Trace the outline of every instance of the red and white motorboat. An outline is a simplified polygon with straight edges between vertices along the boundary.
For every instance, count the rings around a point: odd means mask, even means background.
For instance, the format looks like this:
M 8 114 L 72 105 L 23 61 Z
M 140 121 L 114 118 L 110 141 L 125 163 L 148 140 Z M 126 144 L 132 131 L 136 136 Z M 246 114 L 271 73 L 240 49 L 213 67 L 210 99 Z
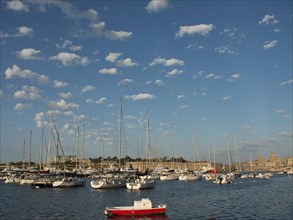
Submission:
M 112 216 L 135 216 L 154 215 L 165 215 L 167 206 L 165 204 L 161 204 L 156 207 L 152 207 L 152 202 L 147 198 L 142 198 L 142 199 L 138 201 L 134 201 L 134 205 L 132 206 L 124 206 L 110 207 L 106 207 L 105 212 L 104 210 L 105 215 Z

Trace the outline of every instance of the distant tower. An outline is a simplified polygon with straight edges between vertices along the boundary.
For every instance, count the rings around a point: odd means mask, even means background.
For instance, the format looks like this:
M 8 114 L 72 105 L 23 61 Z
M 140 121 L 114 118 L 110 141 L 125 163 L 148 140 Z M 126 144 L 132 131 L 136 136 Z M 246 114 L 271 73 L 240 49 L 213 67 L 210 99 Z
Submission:
M 270 152 L 269 160 L 271 161 L 275 161 L 277 158 L 276 153 L 273 151 Z
M 259 152 L 258 154 L 258 162 L 261 162 L 262 160 L 261 154 Z

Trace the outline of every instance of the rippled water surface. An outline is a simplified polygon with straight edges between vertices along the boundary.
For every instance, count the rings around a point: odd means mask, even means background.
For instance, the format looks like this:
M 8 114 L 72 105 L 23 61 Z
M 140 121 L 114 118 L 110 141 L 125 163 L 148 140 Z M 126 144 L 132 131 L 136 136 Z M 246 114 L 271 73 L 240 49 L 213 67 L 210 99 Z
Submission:
M 89 180 L 85 187 L 78 188 L 58 189 L 53 188 L 41 189 L 34 189 L 29 186 L 11 185 L 0 182 L 0 219 L 105 219 L 103 212 L 106 206 L 115 206 L 132 205 L 134 200 L 138 200 L 142 198 L 150 198 L 154 206 L 162 203 L 167 204 L 167 213 L 166 217 L 155 217 L 155 219 L 206 219 L 210 218 L 223 219 L 279 219 L 286 220 L 293 219 L 293 176 L 275 174 L 271 179 L 238 179 L 234 183 L 226 185 L 216 185 L 210 182 L 204 180 L 183 182 L 175 181 L 157 181 L 156 188 L 140 191 L 130 191 L 126 189 L 106 190 L 102 190 L 90 189 Z

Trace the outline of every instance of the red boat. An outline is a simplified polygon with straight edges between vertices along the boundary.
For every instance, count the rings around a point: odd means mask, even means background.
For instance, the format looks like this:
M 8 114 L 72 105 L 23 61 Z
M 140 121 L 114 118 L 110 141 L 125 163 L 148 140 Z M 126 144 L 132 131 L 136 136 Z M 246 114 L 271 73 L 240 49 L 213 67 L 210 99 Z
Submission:
M 138 201 L 134 201 L 134 205 L 132 206 L 124 206 L 110 207 L 106 207 L 105 212 L 104 210 L 105 215 L 112 216 L 134 216 L 161 215 L 165 215 L 167 206 L 163 204 L 161 204 L 156 207 L 152 207 L 152 202 L 147 198 L 142 198 L 142 199 Z

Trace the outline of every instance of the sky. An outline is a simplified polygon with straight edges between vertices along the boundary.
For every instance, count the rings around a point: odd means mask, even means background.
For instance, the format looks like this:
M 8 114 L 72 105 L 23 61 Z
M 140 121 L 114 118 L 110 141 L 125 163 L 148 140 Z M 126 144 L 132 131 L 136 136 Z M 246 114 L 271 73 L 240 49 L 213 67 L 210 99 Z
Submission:
M 119 155 L 118 146 L 121 139 L 121 156 L 146 158 L 146 148 L 152 157 L 182 157 L 188 160 L 215 160 L 227 164 L 228 145 L 234 156 L 235 149 L 241 162 L 257 158 L 258 154 L 267 157 L 272 150 L 280 157 L 292 156 L 292 14 L 292 1 L 173 1 L 169 0 L 137 1 L 83 1 L 31 0 L 25 1 L 1 1 L 1 26 L 0 30 L 1 48 L 1 137 L 0 162 L 31 160 L 36 162 L 40 160 L 41 146 L 50 143 L 52 156 L 55 150 L 53 137 L 58 133 L 65 155 L 74 155 L 77 147 L 78 155 L 83 154 L 83 158 L 110 157 Z M 120 115 L 120 98 L 122 102 L 122 119 Z

